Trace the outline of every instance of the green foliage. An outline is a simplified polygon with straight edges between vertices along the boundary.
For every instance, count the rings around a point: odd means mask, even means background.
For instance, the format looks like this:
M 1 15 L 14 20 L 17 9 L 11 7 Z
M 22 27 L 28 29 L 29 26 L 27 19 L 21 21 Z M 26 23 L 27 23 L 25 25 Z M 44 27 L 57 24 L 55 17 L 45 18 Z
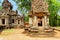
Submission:
M 2 10 L 2 6 L 0 6 L 0 10 Z
M 58 14 L 57 19 L 57 25 L 60 26 L 60 16 Z
M 58 11 L 60 8 L 60 3 L 56 0 L 48 0 L 49 8 L 48 7 L 50 14 L 50 25 L 53 26 L 57 26 L 58 25 L 57 22 L 57 15 Z
M 60 20 L 56 20 L 58 19 L 57 18 L 59 19 L 60 17 L 57 17 L 59 15 L 57 15 L 59 8 L 60 10 L 60 2 L 57 0 L 47 0 L 47 1 L 49 5 L 48 9 L 50 13 L 50 20 L 49 21 L 51 22 L 49 22 L 51 26 L 56 26 L 60 24 L 60 22 L 59 24 Z M 18 6 L 18 10 L 20 10 L 20 12 L 25 14 L 28 13 L 28 12 L 31 8 L 31 0 L 14 0 Z M 28 17 L 25 17 L 25 21 L 28 21 Z
M 22 13 L 27 13 L 31 8 L 31 0 L 14 0 L 18 6 L 18 10 Z
M 18 6 L 18 10 L 22 13 L 26 15 L 27 15 L 28 12 L 31 8 L 31 0 L 12 0 L 15 1 Z M 25 16 L 25 22 L 28 22 L 29 17 L 27 16 Z
M 25 16 L 25 22 L 28 22 L 29 18 L 28 16 Z

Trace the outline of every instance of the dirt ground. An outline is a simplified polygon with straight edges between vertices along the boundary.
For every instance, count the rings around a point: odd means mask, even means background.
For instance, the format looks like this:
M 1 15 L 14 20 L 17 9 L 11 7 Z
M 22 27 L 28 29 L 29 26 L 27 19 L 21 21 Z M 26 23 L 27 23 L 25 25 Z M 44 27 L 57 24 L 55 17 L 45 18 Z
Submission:
M 0 40 L 60 40 L 60 32 L 56 31 L 58 33 L 54 36 L 56 37 L 34 37 L 26 36 L 26 34 L 23 34 L 23 31 L 25 30 L 21 29 L 7 29 L 3 31 L 2 31 L 0 35 Z

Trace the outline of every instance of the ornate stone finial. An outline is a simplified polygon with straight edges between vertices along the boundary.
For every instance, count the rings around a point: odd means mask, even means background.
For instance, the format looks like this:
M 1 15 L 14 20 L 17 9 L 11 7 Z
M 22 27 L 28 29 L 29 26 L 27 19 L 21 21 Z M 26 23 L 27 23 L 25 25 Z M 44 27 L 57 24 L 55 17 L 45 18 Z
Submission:
M 2 4 L 2 8 L 5 9 L 9 9 L 10 10 L 11 9 L 12 11 L 13 6 L 12 5 L 8 0 L 4 0 L 4 2 Z

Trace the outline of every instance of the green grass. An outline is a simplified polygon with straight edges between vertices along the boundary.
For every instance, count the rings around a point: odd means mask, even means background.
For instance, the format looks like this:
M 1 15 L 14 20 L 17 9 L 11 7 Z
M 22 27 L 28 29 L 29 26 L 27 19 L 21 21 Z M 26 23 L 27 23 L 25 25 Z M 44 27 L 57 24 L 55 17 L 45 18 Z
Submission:
M 60 29 L 60 27 L 55 27 L 58 29 Z
M 23 33 L 21 32 L 25 30 L 22 29 L 6 29 L 2 31 L 0 36 L 6 36 L 11 35 Z
M 59 25 L 58 27 L 54 27 L 52 28 L 60 29 Z
M 5 36 L 16 33 L 14 29 L 6 29 L 2 31 L 1 35 L 4 36 Z

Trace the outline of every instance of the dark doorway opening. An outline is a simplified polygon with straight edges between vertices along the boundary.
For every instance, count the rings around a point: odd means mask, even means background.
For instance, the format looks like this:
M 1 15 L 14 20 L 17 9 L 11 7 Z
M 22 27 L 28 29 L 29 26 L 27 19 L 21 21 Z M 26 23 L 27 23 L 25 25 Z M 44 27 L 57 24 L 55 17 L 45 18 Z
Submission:
M 42 26 L 42 22 L 41 20 L 38 24 L 38 26 Z
M 14 19 L 12 19 L 12 23 L 14 23 Z
M 20 20 L 18 20 L 18 24 L 20 24 Z
M 5 19 L 2 19 L 2 24 L 5 24 Z

